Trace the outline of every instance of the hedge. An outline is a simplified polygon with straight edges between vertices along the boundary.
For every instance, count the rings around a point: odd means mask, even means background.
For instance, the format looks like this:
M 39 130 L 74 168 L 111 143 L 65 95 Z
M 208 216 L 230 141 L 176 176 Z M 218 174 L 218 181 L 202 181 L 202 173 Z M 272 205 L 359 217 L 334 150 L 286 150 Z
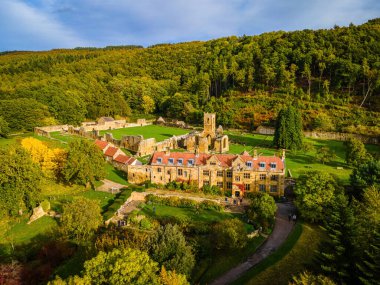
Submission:
M 169 197 L 162 197 L 151 194 L 150 194 L 145 197 L 147 203 L 149 202 L 153 204 L 159 205 L 163 205 L 182 208 L 199 208 L 205 210 L 211 210 L 222 211 L 223 207 L 223 206 L 214 201 L 206 200 L 199 202 L 196 201 L 191 199 L 181 198 L 175 196 Z

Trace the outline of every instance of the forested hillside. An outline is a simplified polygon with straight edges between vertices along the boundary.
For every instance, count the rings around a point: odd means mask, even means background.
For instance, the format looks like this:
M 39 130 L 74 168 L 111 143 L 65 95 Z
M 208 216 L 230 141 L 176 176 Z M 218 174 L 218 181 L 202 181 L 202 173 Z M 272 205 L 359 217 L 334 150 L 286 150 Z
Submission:
M 214 111 L 218 113 L 217 121 L 227 127 L 253 128 L 261 124 L 272 125 L 280 108 L 290 103 L 296 106 L 302 112 L 304 128 L 370 134 L 380 134 L 380 18 L 359 26 L 337 27 L 327 30 L 284 32 L 280 31 L 255 36 L 231 37 L 208 41 L 158 45 L 146 48 L 136 46 L 108 47 L 103 49 L 91 48 L 81 48 L 70 50 L 55 50 L 44 52 L 8 52 L 0 55 L 0 115 L 12 131 L 29 130 L 35 126 L 62 123 L 77 124 L 86 119 L 94 119 L 100 116 L 130 116 L 134 114 L 153 114 L 182 119 L 192 123 L 199 122 L 203 111 Z

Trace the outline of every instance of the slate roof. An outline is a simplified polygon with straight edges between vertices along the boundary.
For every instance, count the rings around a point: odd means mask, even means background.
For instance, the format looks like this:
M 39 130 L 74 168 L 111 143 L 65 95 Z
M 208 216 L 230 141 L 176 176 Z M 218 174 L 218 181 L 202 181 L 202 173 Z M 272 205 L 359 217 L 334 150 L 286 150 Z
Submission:
M 220 162 L 220 166 L 225 167 L 231 167 L 233 162 L 234 161 L 239 158 L 245 163 L 249 161 L 252 163 L 252 169 L 266 171 L 272 170 L 281 171 L 285 168 L 284 163 L 279 157 L 273 156 L 260 156 L 256 159 L 249 155 L 222 154 L 210 154 L 200 153 L 197 157 L 194 153 L 176 152 L 170 152 L 169 154 L 165 154 L 165 152 L 155 152 L 152 157 L 150 163 L 155 165 L 159 164 L 164 165 L 178 165 L 178 159 L 182 159 L 182 165 L 187 166 L 189 165 L 189 159 L 193 160 L 193 165 L 197 166 L 202 165 L 206 165 L 208 160 L 212 157 L 215 156 L 218 161 Z M 274 169 L 271 168 L 271 163 L 276 163 L 276 168 Z M 260 167 L 260 162 L 265 163 L 265 167 Z M 173 159 L 173 164 L 169 164 L 169 158 Z M 161 158 L 161 163 L 158 163 L 158 158 Z

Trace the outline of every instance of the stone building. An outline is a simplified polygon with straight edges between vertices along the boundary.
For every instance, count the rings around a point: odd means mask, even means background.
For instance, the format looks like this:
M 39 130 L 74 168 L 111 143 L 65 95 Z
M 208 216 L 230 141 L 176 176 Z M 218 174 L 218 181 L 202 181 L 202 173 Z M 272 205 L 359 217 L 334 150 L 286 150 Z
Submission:
M 137 184 L 147 181 L 158 184 L 166 184 L 172 181 L 179 181 L 194 184 L 201 188 L 205 185 L 214 185 L 219 187 L 224 191 L 231 191 L 234 198 L 244 196 L 245 192 L 266 192 L 275 196 L 284 196 L 285 168 L 285 153 L 281 158 L 276 156 L 257 156 L 256 151 L 252 157 L 246 151 L 239 155 L 229 154 L 183 153 L 166 151 L 164 152 L 155 152 L 148 165 L 132 166 L 128 166 L 128 181 Z
M 216 113 L 204 113 L 204 130 L 200 133 L 197 132 L 191 133 L 185 138 L 183 142 L 179 142 L 179 145 L 183 144 L 183 147 L 189 151 L 196 151 L 200 153 L 207 153 L 211 152 L 222 153 L 229 151 L 229 143 L 228 136 L 223 134 L 223 129 L 220 125 L 216 130 Z

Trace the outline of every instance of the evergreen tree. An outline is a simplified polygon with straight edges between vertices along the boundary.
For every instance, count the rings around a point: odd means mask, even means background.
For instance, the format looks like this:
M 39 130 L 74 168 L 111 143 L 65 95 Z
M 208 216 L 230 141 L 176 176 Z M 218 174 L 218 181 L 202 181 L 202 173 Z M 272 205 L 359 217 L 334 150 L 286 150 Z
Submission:
M 357 166 L 364 162 L 369 160 L 370 156 L 367 152 L 363 143 L 359 140 L 355 138 L 351 138 L 345 142 L 346 150 L 346 161 L 349 165 L 353 166 Z
M 352 208 L 349 206 L 347 197 L 343 195 L 338 195 L 335 200 L 328 218 L 326 221 L 324 229 L 326 230 L 328 236 L 328 240 L 320 252 L 321 266 L 322 270 L 326 275 L 330 276 L 339 283 L 350 283 L 355 272 L 353 263 L 354 257 L 354 248 L 353 244 L 354 230 L 354 218 Z
M 298 111 L 294 107 L 290 106 L 285 109 L 281 109 L 277 117 L 276 124 L 275 132 L 274 136 L 273 143 L 276 147 L 281 148 L 296 150 L 302 148 L 302 122 L 301 117 Z
M 380 232 L 378 228 L 374 233 L 374 238 L 372 242 L 368 245 L 368 249 L 364 251 L 364 255 L 360 262 L 357 263 L 357 267 L 359 271 L 359 280 L 362 284 L 367 285 L 372 285 L 379 284 L 380 270 Z

